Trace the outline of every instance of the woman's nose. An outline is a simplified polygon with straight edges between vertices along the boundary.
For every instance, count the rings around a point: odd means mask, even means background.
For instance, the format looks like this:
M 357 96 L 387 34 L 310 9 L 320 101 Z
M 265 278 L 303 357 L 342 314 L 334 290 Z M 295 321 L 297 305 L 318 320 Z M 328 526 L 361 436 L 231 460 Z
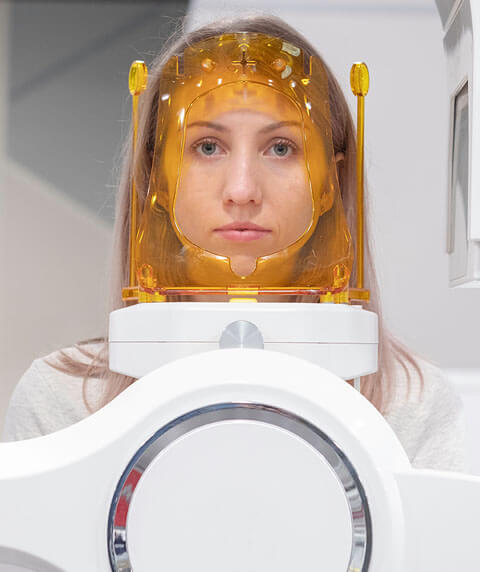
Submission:
M 259 166 L 256 162 L 256 158 L 250 153 L 240 151 L 232 154 L 228 163 L 228 170 L 226 174 L 225 183 L 223 191 L 223 200 L 225 204 L 230 204 L 245 205 L 250 203 L 255 204 L 260 204 L 262 200 L 262 196 L 260 180 Z

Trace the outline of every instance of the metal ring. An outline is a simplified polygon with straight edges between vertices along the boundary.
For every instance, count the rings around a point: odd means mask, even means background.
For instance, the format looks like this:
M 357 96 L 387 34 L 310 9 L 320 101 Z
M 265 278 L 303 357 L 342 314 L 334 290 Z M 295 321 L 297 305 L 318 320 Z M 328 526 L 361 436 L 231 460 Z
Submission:
M 344 490 L 352 521 L 352 547 L 347 572 L 367 572 L 370 560 L 372 540 L 372 529 L 368 503 L 364 489 L 352 464 L 339 447 L 322 431 L 306 420 L 283 409 L 262 404 L 241 402 L 214 404 L 191 411 L 172 421 L 157 431 L 135 454 L 118 482 L 110 507 L 108 522 L 108 544 L 110 563 L 113 572 L 133 572 L 127 549 L 127 533 L 126 524 L 131 497 L 145 470 L 164 448 L 180 437 L 201 426 L 225 420 L 251 420 L 260 421 L 283 428 L 300 437 L 310 444 L 320 453 L 336 475 Z

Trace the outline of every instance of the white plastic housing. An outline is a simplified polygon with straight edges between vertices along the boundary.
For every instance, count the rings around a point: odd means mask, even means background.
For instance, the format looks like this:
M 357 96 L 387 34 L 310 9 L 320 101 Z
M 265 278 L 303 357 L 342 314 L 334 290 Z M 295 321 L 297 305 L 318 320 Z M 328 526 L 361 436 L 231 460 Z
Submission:
M 264 349 L 297 356 L 321 366 L 343 379 L 351 379 L 377 371 L 378 321 L 375 313 L 364 310 L 359 306 L 339 304 L 275 303 L 210 303 L 180 302 L 140 304 L 112 312 L 110 316 L 109 338 L 110 346 L 110 370 L 138 378 L 171 361 L 193 354 L 218 349 L 221 335 L 230 324 L 237 321 L 245 321 L 255 325 L 263 337 Z
M 450 104 L 449 160 L 448 179 L 448 206 L 447 251 L 449 255 L 449 285 L 455 287 L 480 287 L 480 106 L 479 102 L 480 90 L 480 52 L 477 45 L 480 34 L 480 6 L 478 0 L 436 0 L 437 6 L 444 30 L 444 48 L 447 66 L 447 87 Z
M 0 443 L 0 571 L 14 565 L 38 572 L 110 571 L 108 551 L 109 513 L 119 481 L 134 457 L 159 431 L 198 409 L 221 404 L 257 404 L 285 411 L 324 433 L 335 444 L 362 484 L 371 519 L 367 537 L 370 554 L 369 572 L 450 572 L 454 570 L 475 570 L 478 563 L 478 508 L 480 504 L 480 478 L 464 475 L 412 469 L 394 432 L 376 409 L 351 386 L 315 364 L 276 352 L 236 349 L 204 353 L 170 363 L 136 382 L 99 412 L 55 434 L 16 443 Z M 124 530 L 134 572 L 195 570 L 213 572 L 317 571 L 344 572 L 350 553 L 351 516 L 346 508 L 351 491 L 341 488 L 331 462 L 287 428 L 241 419 L 209 424 L 178 434 L 151 460 L 127 500 L 131 507 Z M 300 551 L 306 546 L 310 558 L 303 560 Z M 291 565 L 295 550 L 298 555 L 297 566 Z M 326 551 L 319 550 L 315 542 L 321 542 Z

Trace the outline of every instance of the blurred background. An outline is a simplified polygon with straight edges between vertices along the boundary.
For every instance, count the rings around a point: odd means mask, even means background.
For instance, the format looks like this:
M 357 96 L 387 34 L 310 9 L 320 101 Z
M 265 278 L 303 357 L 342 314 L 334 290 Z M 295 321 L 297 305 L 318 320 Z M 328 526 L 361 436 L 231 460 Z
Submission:
M 0 77 L 1 253 L 2 278 L 0 285 L 1 344 L 0 426 L 14 385 L 33 359 L 79 340 L 107 334 L 107 286 L 115 196 L 119 170 L 119 152 L 130 121 L 130 99 L 126 83 L 130 61 L 143 58 L 148 64 L 168 36 L 180 25 L 180 19 L 187 14 L 187 29 L 224 15 L 263 11 L 278 15 L 307 36 L 324 56 L 346 92 L 354 112 L 356 108 L 349 86 L 349 71 L 353 61 L 366 60 L 371 73 L 371 89 L 366 101 L 366 162 L 376 260 L 387 322 L 394 333 L 415 351 L 439 365 L 459 388 L 471 417 L 480 403 L 480 353 L 479 349 L 480 289 L 449 289 L 446 241 L 449 105 L 446 91 L 442 28 L 434 0 L 276 0 L 244 1 L 240 12 L 231 1 L 202 0 L 180 1 L 5 1 L 0 1 Z

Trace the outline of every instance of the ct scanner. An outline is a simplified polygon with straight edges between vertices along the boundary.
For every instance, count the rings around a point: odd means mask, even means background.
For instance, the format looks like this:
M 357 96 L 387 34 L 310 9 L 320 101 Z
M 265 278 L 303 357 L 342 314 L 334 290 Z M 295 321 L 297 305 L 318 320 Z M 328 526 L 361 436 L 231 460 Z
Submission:
M 358 305 L 327 304 L 175 303 L 137 305 L 113 312 L 110 321 L 110 366 L 113 371 L 141 378 L 99 412 L 66 429 L 37 439 L 0 444 L 0 571 L 131 571 L 284 571 L 288 570 L 446 572 L 478 569 L 480 477 L 412 468 L 392 429 L 374 407 L 345 381 L 377 370 L 377 316 Z M 436 1 L 446 29 L 446 48 L 455 99 L 458 93 L 458 62 L 465 62 L 470 130 L 451 129 L 457 152 L 461 136 L 472 154 L 479 132 L 472 94 L 479 93 L 470 39 L 480 21 L 479 7 L 467 2 Z M 474 214 L 464 235 L 468 262 L 463 283 L 475 281 L 477 242 Z M 471 166 L 466 173 L 471 186 L 477 175 Z M 470 205 L 478 199 L 470 186 Z

